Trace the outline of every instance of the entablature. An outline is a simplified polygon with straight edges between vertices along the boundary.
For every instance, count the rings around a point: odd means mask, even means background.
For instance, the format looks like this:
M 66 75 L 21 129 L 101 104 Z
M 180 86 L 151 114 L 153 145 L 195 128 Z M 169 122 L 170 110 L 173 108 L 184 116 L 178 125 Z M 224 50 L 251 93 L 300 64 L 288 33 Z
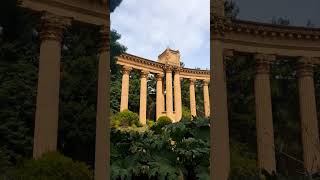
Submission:
M 165 74 L 165 70 L 169 65 L 173 71 L 177 70 L 178 71 L 179 71 L 181 79 L 182 78 L 187 78 L 189 79 L 194 78 L 200 80 L 206 80 L 210 79 L 210 71 L 208 70 L 201 70 L 197 69 L 183 68 L 176 66 L 170 66 L 170 65 L 153 61 L 133 55 L 125 53 L 124 53 L 117 57 L 117 64 L 124 66 L 132 67 L 132 68 L 144 71 L 146 70 L 156 74 Z
M 320 28 L 313 28 L 290 26 L 278 25 L 254 22 L 232 19 L 230 18 L 213 16 L 211 20 L 211 37 L 213 41 L 221 41 L 224 49 L 231 49 L 238 52 L 257 53 L 277 54 L 279 56 L 297 57 L 301 56 L 319 58 L 320 56 Z
M 107 0 L 20 0 L 20 5 L 25 8 L 31 9 L 35 11 L 42 12 L 48 12 L 60 16 L 73 18 L 76 21 L 89 24 L 98 25 L 105 25 L 107 20 L 109 21 L 108 15 Z

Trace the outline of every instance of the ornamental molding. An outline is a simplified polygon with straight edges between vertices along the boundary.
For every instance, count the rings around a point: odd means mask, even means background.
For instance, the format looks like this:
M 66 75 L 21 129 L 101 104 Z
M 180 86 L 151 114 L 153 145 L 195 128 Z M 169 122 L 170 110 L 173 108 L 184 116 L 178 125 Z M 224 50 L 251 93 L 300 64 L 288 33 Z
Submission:
M 117 64 L 128 66 L 135 66 L 132 68 L 143 70 L 141 69 L 146 69 L 150 71 L 151 72 L 156 73 L 170 71 L 176 71 L 185 75 L 199 77 L 210 77 L 210 71 L 208 70 L 204 70 L 187 68 L 183 68 L 176 66 L 171 65 L 169 64 L 165 64 L 157 62 L 140 57 L 126 53 L 124 53 L 117 57 Z M 205 78 L 200 78 L 203 79 Z
M 102 26 L 100 30 L 101 40 L 100 48 L 100 52 L 105 52 L 105 51 L 109 52 L 110 50 L 110 25 L 108 24 L 106 24 Z
M 276 60 L 276 56 L 275 55 L 265 54 L 256 54 L 255 53 L 254 58 L 256 62 L 256 74 L 269 74 L 270 72 L 270 64 L 274 62 Z
M 210 80 L 209 79 L 205 79 L 204 81 L 203 79 L 203 86 L 208 86 L 210 82 Z
M 58 16 L 50 13 L 44 13 L 41 18 L 41 22 L 40 37 L 41 40 L 55 40 L 61 42 L 62 40 L 63 34 L 64 32 L 71 24 L 72 19 L 70 18 Z
M 234 19 L 226 17 L 216 16 L 213 15 L 211 19 L 211 30 L 212 36 L 217 35 L 224 36 L 229 33 L 244 34 L 248 34 L 254 36 L 258 36 L 268 38 L 266 37 L 273 38 L 277 38 L 295 40 L 307 40 L 320 41 L 320 28 L 312 28 L 292 26 L 287 26 L 270 24 L 239 20 Z
M 140 73 L 140 78 L 147 78 L 150 72 L 148 71 L 142 70 Z
M 122 69 L 123 74 L 125 74 L 129 75 L 132 69 L 131 67 L 127 66 L 123 66 Z
M 192 78 L 190 80 L 189 78 L 190 84 L 190 85 L 194 85 L 196 81 L 196 79 Z

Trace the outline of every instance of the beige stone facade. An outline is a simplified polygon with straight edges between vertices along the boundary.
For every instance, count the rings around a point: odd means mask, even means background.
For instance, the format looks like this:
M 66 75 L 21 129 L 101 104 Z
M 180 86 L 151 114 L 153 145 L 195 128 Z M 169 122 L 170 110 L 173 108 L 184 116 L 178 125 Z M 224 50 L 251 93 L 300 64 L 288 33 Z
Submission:
M 147 72 L 156 76 L 156 117 L 157 119 L 162 116 L 167 116 L 171 118 L 173 122 L 177 122 L 181 120 L 182 116 L 181 81 L 184 78 L 190 80 L 190 108 L 192 116 L 196 116 L 195 83 L 197 80 L 203 82 L 204 102 L 205 115 L 210 117 L 210 106 L 209 93 L 210 71 L 184 68 L 180 67 L 180 55 L 179 51 L 175 51 L 167 48 L 164 52 L 159 55 L 157 62 L 125 53 L 117 57 L 117 64 L 121 65 L 123 68 L 122 88 L 121 105 L 120 111 L 127 109 L 128 92 L 128 75 L 126 69 L 136 69 L 142 72 Z M 146 95 L 143 89 L 143 94 L 140 95 L 140 120 L 142 124 L 145 124 L 146 116 Z M 145 79 L 141 77 L 141 88 L 146 88 Z M 125 101 L 125 109 L 122 105 Z M 165 83 L 165 90 L 163 86 Z
M 269 76 L 270 64 L 281 58 L 278 57 L 289 57 L 295 60 L 297 65 L 299 92 L 301 125 L 303 152 L 305 172 L 312 173 L 320 171 L 320 149 L 318 123 L 316 107 L 314 82 L 313 75 L 314 66 L 320 64 L 320 29 L 312 28 L 284 26 L 244 21 L 229 18 L 224 15 L 223 0 L 211 0 L 211 6 L 211 84 L 210 88 L 211 98 L 211 118 L 212 131 L 211 132 L 211 178 L 214 180 L 227 180 L 229 175 L 230 169 L 229 133 L 228 122 L 228 112 L 226 86 L 226 62 L 233 58 L 234 55 L 244 53 L 252 55 L 256 62 L 256 72 L 254 84 L 255 95 L 258 161 L 259 170 L 265 170 L 270 173 L 276 170 L 275 150 L 274 139 L 272 109 L 270 80 Z

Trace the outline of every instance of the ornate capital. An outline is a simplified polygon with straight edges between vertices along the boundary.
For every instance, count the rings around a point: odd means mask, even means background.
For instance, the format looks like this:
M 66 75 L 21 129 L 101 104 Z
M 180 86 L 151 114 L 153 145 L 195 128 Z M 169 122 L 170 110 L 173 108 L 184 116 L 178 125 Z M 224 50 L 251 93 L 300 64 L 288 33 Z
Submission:
M 210 80 L 209 79 L 205 79 L 204 81 L 203 79 L 203 86 L 208 86 L 210 82 Z
M 298 77 L 300 77 L 311 76 L 312 78 L 314 71 L 314 61 L 315 59 L 308 57 L 300 57 L 298 61 L 297 62 L 297 73 Z
M 177 66 L 178 67 L 174 67 L 174 72 L 177 73 L 181 73 L 179 72 L 183 69 L 182 68 Z
M 111 25 L 107 24 L 103 26 L 102 26 L 100 31 L 101 37 L 101 39 L 100 52 L 105 52 L 105 51 L 109 52 L 110 50 L 110 26 Z
M 256 73 L 259 74 L 269 74 L 270 70 L 270 64 L 274 61 L 276 60 L 276 56 L 275 55 L 259 54 L 255 54 L 254 58 L 256 61 Z
M 63 34 L 67 27 L 71 25 L 71 21 L 72 19 L 70 18 L 58 16 L 50 13 L 45 13 L 41 18 L 41 23 L 40 38 L 42 41 L 45 40 L 55 40 L 61 42 L 62 40 Z
M 129 75 L 132 69 L 131 67 L 127 66 L 123 66 L 122 69 L 122 73 L 124 74 L 128 74 Z
M 194 78 L 190 79 L 190 85 L 194 85 L 196 80 L 197 79 L 192 79 Z
M 150 72 L 149 71 L 141 70 L 140 74 L 140 78 L 147 78 Z
M 167 65 L 164 65 L 163 69 L 167 72 L 165 73 L 170 73 L 174 70 L 174 66 L 166 64 Z
M 160 74 L 160 73 L 156 75 L 157 81 L 162 81 L 164 76 L 164 74 Z

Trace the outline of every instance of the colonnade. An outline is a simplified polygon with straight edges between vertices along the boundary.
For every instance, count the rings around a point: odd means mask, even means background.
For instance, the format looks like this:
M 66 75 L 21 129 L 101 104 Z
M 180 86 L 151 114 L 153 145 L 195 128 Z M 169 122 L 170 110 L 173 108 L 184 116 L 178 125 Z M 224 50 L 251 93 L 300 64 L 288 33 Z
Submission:
M 270 64 L 276 61 L 277 57 L 276 55 L 264 54 L 259 53 L 254 55 L 254 57 L 256 64 L 256 72 L 254 80 L 255 101 L 256 113 L 257 146 L 258 156 L 258 165 L 261 170 L 263 169 L 270 173 L 276 172 L 276 164 L 274 138 L 273 120 L 271 94 L 270 79 Z M 316 62 L 317 58 L 307 57 L 299 57 L 296 61 L 297 78 L 299 90 L 300 113 L 303 153 L 304 167 L 308 173 L 318 172 L 320 169 L 320 150 L 319 133 L 317 116 L 314 81 L 314 62 Z M 214 122 L 213 128 L 214 140 L 219 141 L 213 144 L 219 147 L 215 154 L 221 156 L 214 156 L 213 162 L 220 160 L 224 163 L 229 163 L 229 140 L 228 118 L 227 116 L 228 112 L 226 99 L 219 102 L 220 103 L 219 107 L 224 107 L 223 111 L 217 112 L 214 114 L 216 119 L 217 114 L 224 119 Z M 225 88 L 216 88 L 216 99 L 219 94 L 226 94 L 226 63 L 221 64 L 221 75 L 220 86 Z M 233 52 L 227 50 L 219 56 L 214 56 L 221 62 L 226 62 L 232 59 Z M 227 172 L 225 171 L 229 165 L 225 164 L 222 172 Z M 228 139 L 225 143 L 221 141 Z M 222 116 L 220 112 L 224 112 Z M 213 171 L 216 172 L 219 176 L 219 172 Z
M 155 74 L 156 78 L 156 117 L 157 119 L 162 116 L 167 116 L 175 122 L 180 121 L 182 117 L 182 113 L 181 80 L 184 78 L 180 76 L 180 72 L 182 68 L 169 65 L 163 65 L 163 72 L 157 73 Z M 150 71 L 144 70 L 140 70 L 140 108 L 139 113 L 140 121 L 144 126 L 146 123 L 147 101 L 147 83 L 149 74 L 151 74 Z M 120 111 L 128 109 L 129 90 L 129 86 L 130 72 L 133 68 L 125 64 L 122 68 L 122 87 L 120 107 Z M 197 115 L 196 105 L 195 86 L 195 81 L 198 80 L 194 78 L 190 78 L 190 109 L 192 117 Z M 204 112 L 206 117 L 210 117 L 209 91 L 209 79 L 203 80 L 204 108 Z M 165 82 L 165 89 L 164 86 L 164 80 Z
M 58 126 L 59 108 L 60 69 L 61 50 L 62 44 L 63 34 L 70 25 L 71 27 L 72 19 L 55 15 L 50 13 L 44 13 L 41 19 L 40 42 L 40 52 L 39 63 L 38 82 L 37 95 L 36 112 L 34 136 L 34 140 L 33 157 L 37 159 L 41 157 L 44 153 L 49 152 L 56 151 L 57 149 Z M 95 171 L 96 179 L 105 179 L 107 172 L 107 166 L 109 166 L 109 146 L 108 142 L 109 122 L 108 124 L 109 115 L 108 111 L 109 107 L 109 91 L 106 85 L 109 83 L 109 68 L 110 64 L 109 45 L 109 25 L 105 25 L 101 26 L 101 45 L 99 49 L 98 92 L 97 103 L 96 136 L 96 150 Z
M 211 78 L 212 80 L 210 88 L 212 105 L 210 110 L 215 113 L 211 117 L 211 167 L 210 171 L 212 180 L 228 180 L 230 169 L 230 158 L 229 135 L 226 75 L 227 62 L 234 58 L 234 53 L 248 54 L 253 55 L 256 64 L 255 68 L 254 89 L 255 98 L 258 162 L 259 169 L 272 173 L 276 171 L 276 165 L 273 122 L 271 90 L 270 83 L 270 64 L 276 61 L 278 57 L 284 57 L 292 59 L 296 62 L 296 67 L 299 96 L 301 131 L 303 154 L 303 162 L 306 173 L 314 173 L 320 171 L 320 147 L 314 81 L 314 66 L 319 64 L 320 58 L 320 29 L 314 28 L 299 27 L 275 25 L 270 25 L 263 23 L 245 21 L 229 18 L 224 15 L 224 0 L 211 0 L 211 7 Z

